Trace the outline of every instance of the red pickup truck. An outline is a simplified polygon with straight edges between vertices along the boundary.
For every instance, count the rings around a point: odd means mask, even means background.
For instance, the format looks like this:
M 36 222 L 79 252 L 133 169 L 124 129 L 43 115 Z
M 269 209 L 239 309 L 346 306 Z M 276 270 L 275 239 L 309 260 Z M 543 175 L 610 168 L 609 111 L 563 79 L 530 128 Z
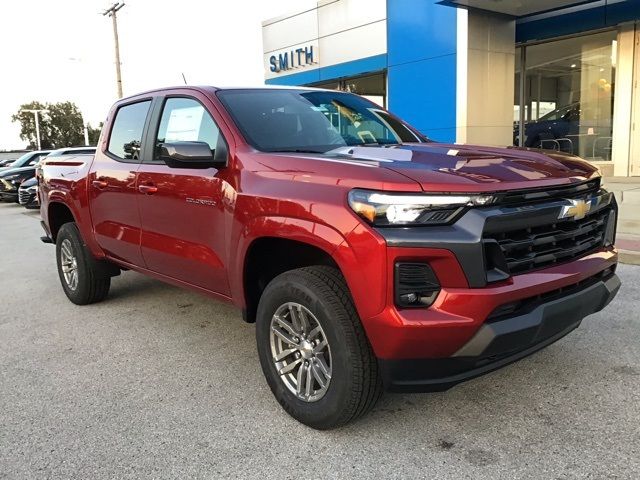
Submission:
M 603 309 L 619 290 L 615 244 L 617 206 L 613 195 L 602 188 L 598 170 L 579 158 L 548 151 L 433 143 L 408 124 L 368 100 L 349 93 L 307 88 L 218 89 L 211 87 L 181 87 L 152 91 L 118 101 L 109 113 L 94 157 L 45 162 L 38 174 L 44 241 L 55 243 L 59 274 L 64 292 L 75 304 L 87 304 L 107 298 L 111 279 L 123 270 L 134 270 L 238 305 L 247 322 L 256 322 L 257 350 L 267 382 L 284 409 L 299 421 L 319 429 L 341 426 L 371 409 L 382 391 L 438 391 L 498 368 L 533 353 L 571 332 L 585 316 Z

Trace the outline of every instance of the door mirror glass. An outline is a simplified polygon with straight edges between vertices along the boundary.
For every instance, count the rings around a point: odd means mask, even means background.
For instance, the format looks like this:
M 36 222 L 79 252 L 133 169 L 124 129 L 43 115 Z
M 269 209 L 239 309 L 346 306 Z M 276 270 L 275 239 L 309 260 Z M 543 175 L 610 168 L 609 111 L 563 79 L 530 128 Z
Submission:
M 216 161 L 212 152 L 209 146 L 206 142 L 194 141 L 182 141 L 180 142 L 162 143 L 159 147 L 159 156 L 170 168 L 207 168 L 220 166 L 220 162 Z

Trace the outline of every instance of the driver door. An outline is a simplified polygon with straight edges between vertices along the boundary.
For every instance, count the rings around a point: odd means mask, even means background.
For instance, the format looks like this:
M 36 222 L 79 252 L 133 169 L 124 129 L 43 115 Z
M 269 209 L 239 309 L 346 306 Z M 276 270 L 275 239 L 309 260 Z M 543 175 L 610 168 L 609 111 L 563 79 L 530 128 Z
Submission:
M 225 295 L 230 294 L 226 271 L 225 230 L 225 196 L 232 194 L 231 187 L 221 176 L 224 169 L 210 168 L 201 169 L 187 168 L 170 168 L 158 157 L 159 145 L 165 142 L 200 141 L 208 143 L 212 151 L 216 149 L 218 142 L 223 141 L 222 135 L 212 116 L 203 105 L 204 99 L 182 96 L 165 98 L 157 124 L 151 126 L 149 137 L 156 131 L 153 140 L 155 146 L 152 156 L 143 160 L 138 171 L 138 197 L 142 228 L 141 251 L 148 269 L 163 275 Z

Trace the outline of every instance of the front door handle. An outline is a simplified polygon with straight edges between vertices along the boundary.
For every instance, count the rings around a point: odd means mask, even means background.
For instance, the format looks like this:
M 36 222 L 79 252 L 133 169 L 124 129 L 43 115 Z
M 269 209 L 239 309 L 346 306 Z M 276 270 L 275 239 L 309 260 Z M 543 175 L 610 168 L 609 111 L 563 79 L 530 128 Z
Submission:
M 144 184 L 142 184 L 138 186 L 138 190 L 142 193 L 149 195 L 151 195 L 157 192 L 158 188 L 154 185 Z
M 92 186 L 99 189 L 103 189 L 107 187 L 108 186 L 108 182 L 104 180 L 98 179 L 92 181 Z

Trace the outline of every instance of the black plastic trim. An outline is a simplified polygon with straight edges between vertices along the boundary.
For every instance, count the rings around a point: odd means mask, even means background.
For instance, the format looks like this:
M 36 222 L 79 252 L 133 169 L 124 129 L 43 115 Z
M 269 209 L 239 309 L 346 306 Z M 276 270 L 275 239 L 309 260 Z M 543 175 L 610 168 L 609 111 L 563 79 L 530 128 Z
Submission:
M 45 235 L 40 237 L 40 238 L 43 243 L 47 243 L 52 244 L 54 243 L 50 232 L 45 222 L 41 220 L 40 223 L 41 226 L 45 232 Z
M 440 284 L 438 279 L 430 265 L 425 262 L 396 262 L 394 266 L 394 298 L 396 306 L 400 308 L 425 308 L 430 306 L 435 300 L 440 290 Z M 428 294 L 420 297 L 421 302 L 415 303 L 407 303 L 402 301 L 402 294 L 411 293 Z
M 460 383 L 490 372 L 523 358 L 547 346 L 561 338 L 579 326 L 584 317 L 602 310 L 616 295 L 621 285 L 619 278 L 614 274 L 578 291 L 542 304 L 527 313 L 507 318 L 498 322 L 485 323 L 469 341 L 451 357 L 426 359 L 378 360 L 385 388 L 390 391 L 410 392 L 444 391 Z
M 379 227 L 375 229 L 385 238 L 388 246 L 397 247 L 432 248 L 447 249 L 454 253 L 461 265 L 470 287 L 481 287 L 486 285 L 484 258 L 482 248 L 482 233 L 486 217 L 487 211 L 483 209 L 473 209 L 468 211 L 453 225 L 445 226 L 394 228 L 385 228 Z
M 517 204 L 524 203 L 529 204 L 537 202 L 543 202 L 559 198 L 563 198 L 574 197 L 597 192 L 600 188 L 601 178 L 597 177 L 577 184 L 569 185 L 563 185 L 552 187 L 541 187 L 525 189 L 520 189 L 497 193 L 498 202 L 508 204 Z

